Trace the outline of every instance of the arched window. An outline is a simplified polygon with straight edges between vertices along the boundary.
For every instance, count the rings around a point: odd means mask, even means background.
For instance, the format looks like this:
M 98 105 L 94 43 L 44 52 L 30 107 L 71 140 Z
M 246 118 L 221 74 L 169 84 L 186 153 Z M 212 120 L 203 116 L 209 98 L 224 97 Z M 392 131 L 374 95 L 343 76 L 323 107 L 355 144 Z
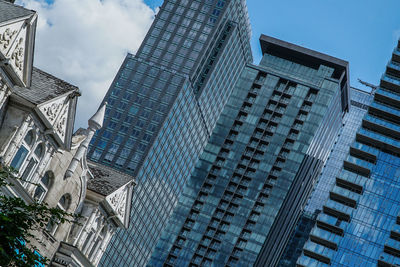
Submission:
M 71 202 L 71 198 L 70 194 L 64 194 L 60 199 L 57 205 L 57 208 L 63 210 L 63 211 L 67 211 L 69 207 Z M 46 230 L 53 235 L 56 231 L 59 225 L 59 221 L 58 221 L 54 218 L 52 218 L 47 225 Z
M 32 147 L 34 143 L 34 134 L 33 130 L 30 130 L 26 135 L 19 149 L 13 159 L 10 165 L 12 167 L 18 170 L 19 170 L 29 152 L 29 151 Z
M 34 134 L 33 130 L 30 130 L 26 135 L 24 139 L 24 140 L 29 147 L 33 147 L 32 146 L 34 142 Z
M 60 199 L 58 203 L 58 207 L 65 211 L 69 208 L 70 202 L 70 198 L 69 194 L 64 194 Z
M 40 180 L 35 190 L 34 195 L 34 199 L 40 202 L 43 200 L 51 186 L 54 180 L 54 175 L 52 171 L 47 171 L 44 175 Z
M 44 153 L 44 146 L 42 142 L 41 144 L 39 144 L 36 148 L 34 152 L 35 154 L 39 159 L 42 158 L 42 157 Z
M 27 181 L 31 180 L 31 177 L 34 172 L 35 171 L 38 164 L 41 160 L 44 154 L 44 152 L 45 148 L 43 143 L 41 143 L 36 146 L 36 147 L 33 154 L 31 155 L 27 165 L 26 166 L 21 176 L 22 180 Z

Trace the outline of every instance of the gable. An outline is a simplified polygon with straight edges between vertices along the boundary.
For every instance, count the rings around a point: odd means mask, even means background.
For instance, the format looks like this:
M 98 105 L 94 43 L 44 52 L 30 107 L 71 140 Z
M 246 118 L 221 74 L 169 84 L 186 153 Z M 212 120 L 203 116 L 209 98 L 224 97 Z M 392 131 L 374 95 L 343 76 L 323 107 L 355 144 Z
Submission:
M 71 93 L 46 102 L 40 105 L 35 108 L 36 112 L 43 122 L 47 129 L 52 129 L 51 133 L 57 142 L 62 146 L 67 147 L 69 142 L 67 142 L 69 138 L 69 134 L 68 127 L 73 127 L 73 119 L 75 118 L 70 118 L 71 114 L 71 109 L 74 105 L 70 101 L 76 101 L 76 98 L 71 98 Z
M 47 128 L 52 129 L 54 136 L 60 143 L 64 144 L 65 142 L 67 125 L 70 106 L 70 99 L 69 94 L 65 96 L 61 97 L 37 106 L 37 112 L 43 121 Z
M 128 183 L 118 189 L 114 192 L 107 196 L 106 195 L 105 201 L 112 210 L 118 219 L 121 226 L 127 227 L 128 225 L 129 220 L 130 204 L 132 193 L 133 188 L 133 184 L 132 182 L 128 182 Z
M 18 21 L 14 21 L 7 24 L 7 22 L 0 25 L 0 66 L 9 76 L 13 85 L 24 86 L 29 86 L 32 67 L 33 53 L 33 45 L 36 26 L 36 14 L 33 14 L 27 18 Z

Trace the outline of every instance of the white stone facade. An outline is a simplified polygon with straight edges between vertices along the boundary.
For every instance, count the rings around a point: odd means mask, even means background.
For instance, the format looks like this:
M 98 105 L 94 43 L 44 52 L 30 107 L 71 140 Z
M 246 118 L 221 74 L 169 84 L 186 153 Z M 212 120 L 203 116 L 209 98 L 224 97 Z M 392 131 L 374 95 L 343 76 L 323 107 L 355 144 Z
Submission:
M 37 240 L 31 241 L 41 255 L 51 259 L 51 266 L 96 266 L 105 250 L 116 228 L 128 226 L 130 203 L 134 185 L 133 178 L 108 168 L 86 161 L 86 154 L 89 143 L 94 134 L 102 125 L 105 109 L 104 105 L 89 121 L 89 127 L 85 130 L 81 129 L 72 135 L 77 101 L 80 93 L 78 88 L 32 66 L 34 39 L 37 20 L 36 12 L 0 0 L 0 160 L 2 165 L 11 166 L 18 170 L 20 179 L 9 181 L 15 185 L 0 188 L 0 194 L 22 198 L 26 203 L 39 202 L 46 202 L 52 207 L 57 207 L 71 213 L 81 214 L 80 222 L 59 224 L 53 223 L 34 233 Z

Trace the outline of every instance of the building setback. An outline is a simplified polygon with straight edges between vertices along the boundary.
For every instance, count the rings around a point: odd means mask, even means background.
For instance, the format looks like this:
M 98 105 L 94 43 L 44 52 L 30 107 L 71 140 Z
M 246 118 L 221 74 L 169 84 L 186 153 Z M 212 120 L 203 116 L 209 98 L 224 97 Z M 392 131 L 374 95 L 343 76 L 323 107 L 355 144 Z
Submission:
M 341 126 L 344 113 L 348 110 L 348 63 L 338 59 L 263 35 L 260 39 L 263 54 L 263 58 L 258 66 L 250 64 L 244 69 L 191 176 L 175 210 L 149 262 L 149 266 L 273 266 L 277 264 L 282 250 L 303 208 L 311 190 L 313 182 L 321 170 Z
M 351 88 L 350 93 L 350 107 L 349 112 L 345 114 L 343 121 L 343 126 L 340 131 L 324 168 L 314 187 L 306 206 L 287 245 L 278 266 L 295 266 L 298 258 L 301 254 L 304 243 L 308 240 L 310 232 L 316 222 L 316 218 L 321 211 L 324 203 L 329 197 L 329 192 L 334 185 L 337 177 L 339 175 L 343 161 L 347 155 L 349 147 L 354 140 L 357 129 L 361 126 L 362 119 L 367 110 L 369 105 L 373 99 L 373 95 L 368 92 L 359 90 L 355 88 Z
M 189 176 L 230 94 L 235 83 L 246 63 L 252 60 L 249 40 L 251 34 L 245 1 L 215 0 L 202 1 L 198 0 L 165 0 L 141 46 L 136 55 L 128 55 L 122 65 L 103 102 L 108 101 L 104 126 L 96 135 L 91 143 L 88 155 L 91 160 L 132 175 L 138 180 L 132 202 L 131 222 L 128 231 L 120 231 L 111 242 L 100 264 L 104 266 L 144 266 L 147 262 Z
M 340 172 L 329 194 L 329 198 L 324 204 L 315 226 L 310 233 L 310 237 L 304 246 L 302 255 L 297 262 L 297 266 L 322 266 L 326 265 L 339 266 L 395 266 L 400 264 L 399 222 L 400 200 L 399 190 L 400 182 L 400 145 L 399 141 L 400 125 L 400 40 L 393 52 L 392 57 L 381 80 L 380 85 L 375 92 L 373 100 L 362 120 L 362 126 L 357 132 L 354 140 L 344 161 Z

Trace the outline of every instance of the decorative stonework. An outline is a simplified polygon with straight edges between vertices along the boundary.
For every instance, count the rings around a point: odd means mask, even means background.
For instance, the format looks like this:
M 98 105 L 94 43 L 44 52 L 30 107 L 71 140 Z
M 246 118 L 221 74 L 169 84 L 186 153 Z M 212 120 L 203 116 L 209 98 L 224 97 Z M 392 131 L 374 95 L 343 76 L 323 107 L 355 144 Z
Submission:
M 6 25 L 6 26 L 0 27 L 0 52 L 5 59 L 9 60 L 9 66 L 12 67 L 15 73 L 20 81 L 24 82 L 24 68 L 26 60 L 25 59 L 29 53 L 26 49 L 26 43 L 27 33 L 28 27 L 24 27 L 25 20 Z
M 11 55 L 11 59 L 18 70 L 21 71 L 23 70 L 24 58 L 24 38 L 20 37 L 15 48 Z
M 38 106 L 38 110 L 40 115 L 45 122 L 46 126 L 53 129 L 54 134 L 61 142 L 65 142 L 66 131 L 68 119 L 69 109 L 69 101 L 66 97 L 62 97 L 53 101 L 42 104 Z
M 110 200 L 110 202 L 113 206 L 115 210 L 120 216 L 124 217 L 126 205 L 125 204 L 127 192 L 127 190 L 125 190 L 119 194 L 115 194 Z
M 66 105 L 63 110 L 61 115 L 60 115 L 59 119 L 54 126 L 56 133 L 60 136 L 62 140 L 64 140 L 66 128 L 67 126 L 67 116 L 68 106 L 70 105 Z
M 2 33 L 0 33 L 0 44 L 2 48 L 2 49 L 6 50 L 11 44 L 13 39 L 18 32 L 17 30 L 13 30 L 10 28 L 6 28 L 4 32 Z
M 122 223 L 124 223 L 126 209 L 127 193 L 128 195 L 129 186 L 125 186 L 118 189 L 118 190 L 106 197 L 107 202 L 108 202 Z
M 51 103 L 50 105 L 43 107 L 43 110 L 47 118 L 51 123 L 54 122 L 57 117 L 58 114 L 63 105 L 63 103 Z

